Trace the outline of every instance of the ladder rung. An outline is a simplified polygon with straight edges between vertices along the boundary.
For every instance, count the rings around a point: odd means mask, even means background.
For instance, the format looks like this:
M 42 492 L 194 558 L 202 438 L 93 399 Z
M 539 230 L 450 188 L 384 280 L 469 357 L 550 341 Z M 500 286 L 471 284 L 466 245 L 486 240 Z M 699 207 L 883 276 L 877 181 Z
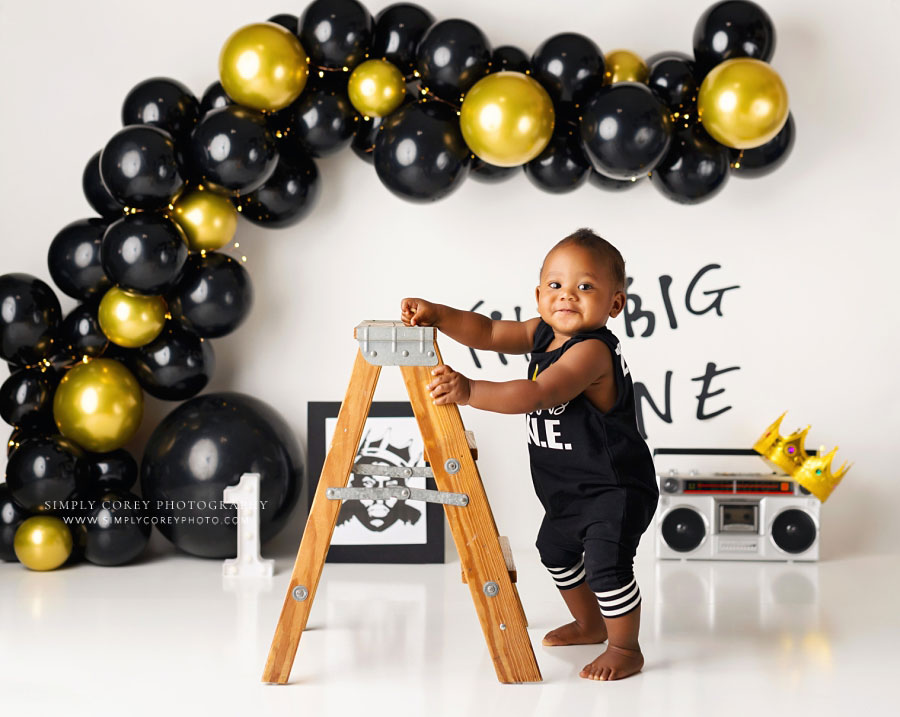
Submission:
M 508 537 L 506 536 L 498 536 L 500 546 L 502 554 L 511 582 L 516 583 L 517 579 L 517 572 Z M 463 568 L 461 572 L 462 583 L 467 584 L 467 577 Z
M 474 432 L 470 430 L 465 430 L 464 433 L 471 454 L 473 459 L 476 460 L 478 459 L 478 451 L 475 439 Z

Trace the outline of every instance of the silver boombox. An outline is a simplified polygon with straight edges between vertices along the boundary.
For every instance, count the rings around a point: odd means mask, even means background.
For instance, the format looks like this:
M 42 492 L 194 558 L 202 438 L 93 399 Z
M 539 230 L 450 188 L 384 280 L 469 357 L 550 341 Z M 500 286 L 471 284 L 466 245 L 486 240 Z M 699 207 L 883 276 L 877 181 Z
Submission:
M 656 518 L 657 536 L 657 558 L 664 559 L 802 561 L 816 561 L 819 555 L 820 501 L 786 474 L 757 470 L 768 466 L 754 450 L 745 449 L 657 449 L 653 452 L 661 498 Z

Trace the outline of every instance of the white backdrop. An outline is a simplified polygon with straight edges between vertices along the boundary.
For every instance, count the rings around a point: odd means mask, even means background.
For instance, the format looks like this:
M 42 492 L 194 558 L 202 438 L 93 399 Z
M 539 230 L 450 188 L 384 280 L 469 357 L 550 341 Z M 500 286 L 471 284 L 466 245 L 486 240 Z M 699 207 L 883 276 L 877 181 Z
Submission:
M 893 473 L 891 440 L 900 432 L 896 359 L 898 345 L 894 278 L 898 252 L 896 119 L 900 106 L 889 69 L 897 66 L 892 44 L 900 13 L 894 0 L 862 0 L 851 5 L 800 0 L 765 0 L 779 37 L 772 64 L 787 84 L 798 134 L 793 154 L 780 171 L 759 180 L 732 179 L 719 197 L 691 208 L 668 201 L 646 182 L 626 194 L 605 193 L 589 185 L 562 197 L 540 192 L 522 175 L 493 187 L 470 180 L 448 198 L 433 205 L 413 205 L 394 197 L 350 150 L 318 162 L 322 179 L 321 199 L 312 214 L 292 229 L 262 230 L 242 220 L 237 237 L 254 283 L 255 303 L 249 319 L 235 334 L 214 342 L 218 366 L 209 390 L 237 390 L 257 396 L 279 409 L 305 444 L 307 401 L 342 399 L 356 350 L 351 329 L 364 318 L 396 318 L 401 297 L 416 294 L 467 309 L 482 300 L 481 311 L 534 316 L 534 287 L 542 256 L 555 241 L 580 226 L 590 226 L 621 248 L 642 306 L 656 313 L 656 329 L 646 338 L 644 320 L 629 339 L 621 317 L 612 322 L 634 375 L 662 408 L 666 371 L 671 371 L 671 424 L 644 409 L 649 442 L 653 446 L 748 447 L 778 414 L 789 409 L 785 429 L 811 423 L 810 446 L 840 444 L 838 459 L 856 462 L 850 474 L 823 509 L 823 559 L 893 551 L 900 537 L 900 487 Z M 199 95 L 216 79 L 219 48 L 233 29 L 279 12 L 301 13 L 305 5 L 231 0 L 67 3 L 0 0 L 0 62 L 4 84 L 0 124 L 0 272 L 28 272 L 50 282 L 45 253 L 53 236 L 69 221 L 93 215 L 80 190 L 85 161 L 120 127 L 121 100 L 135 83 L 152 76 L 176 77 Z M 625 47 L 645 56 L 670 48 L 690 52 L 693 28 L 708 0 L 633 0 L 627 3 L 422 0 L 437 18 L 463 17 L 480 26 L 495 46 L 514 43 L 530 53 L 548 36 L 565 30 L 586 33 L 606 51 Z M 530 546 L 541 514 L 528 477 L 523 419 L 463 409 L 463 419 L 478 437 L 482 473 L 500 529 L 518 546 Z M 476 378 L 509 379 L 524 375 L 524 359 L 480 355 L 484 369 L 476 370 L 467 350 L 446 338 L 440 343 L 446 362 Z M 690 314 L 685 307 L 685 291 L 696 271 L 711 263 L 721 266 L 699 281 L 698 292 L 740 285 L 723 296 L 722 313 Z M 696 417 L 700 378 L 711 361 L 720 369 L 740 366 L 714 379 L 706 412 L 732 408 L 709 421 Z M 131 447 L 139 457 L 143 442 L 171 405 L 149 399 L 144 424 Z M 400 377 L 385 369 L 376 400 L 405 399 Z M 677 330 L 669 326 L 659 286 L 659 276 L 670 275 Z M 295 525 L 279 538 L 274 548 L 294 551 L 300 530 Z M 648 560 L 653 541 L 645 539 L 639 557 Z M 373 15 L 389 2 L 369 0 Z M 698 293 L 693 305 L 704 308 L 710 299 Z M 75 302 L 62 296 L 64 311 Z

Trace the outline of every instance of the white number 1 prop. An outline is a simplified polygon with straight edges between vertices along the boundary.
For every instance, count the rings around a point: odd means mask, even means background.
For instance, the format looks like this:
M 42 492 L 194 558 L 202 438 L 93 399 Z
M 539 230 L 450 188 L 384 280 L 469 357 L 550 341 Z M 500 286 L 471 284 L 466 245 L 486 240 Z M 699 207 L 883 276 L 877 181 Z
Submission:
M 244 473 L 237 485 L 227 487 L 223 493 L 223 502 L 237 504 L 237 555 L 235 559 L 226 559 L 223 564 L 223 577 L 271 577 L 274 571 L 274 560 L 260 558 L 259 517 L 260 475 L 256 473 Z

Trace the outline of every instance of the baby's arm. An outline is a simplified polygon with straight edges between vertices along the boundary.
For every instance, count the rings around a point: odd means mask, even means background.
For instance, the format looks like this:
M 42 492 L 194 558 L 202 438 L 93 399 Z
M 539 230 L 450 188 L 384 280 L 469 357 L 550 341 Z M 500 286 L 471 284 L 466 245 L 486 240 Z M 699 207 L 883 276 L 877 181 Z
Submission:
M 531 352 L 534 334 L 540 320 L 536 318 L 524 322 L 495 320 L 471 311 L 464 311 L 418 298 L 404 298 L 401 303 L 401 319 L 407 326 L 434 326 L 458 342 L 471 348 L 511 354 L 522 354 Z
M 565 352 L 561 358 L 539 374 L 534 381 L 525 379 L 502 382 L 495 382 L 469 379 L 445 365 L 438 366 L 431 373 L 436 377 L 427 385 L 436 405 L 455 403 L 504 414 L 528 413 L 535 410 L 553 407 L 571 400 L 595 383 L 613 371 L 611 351 L 602 341 L 589 340 L 580 342 Z

